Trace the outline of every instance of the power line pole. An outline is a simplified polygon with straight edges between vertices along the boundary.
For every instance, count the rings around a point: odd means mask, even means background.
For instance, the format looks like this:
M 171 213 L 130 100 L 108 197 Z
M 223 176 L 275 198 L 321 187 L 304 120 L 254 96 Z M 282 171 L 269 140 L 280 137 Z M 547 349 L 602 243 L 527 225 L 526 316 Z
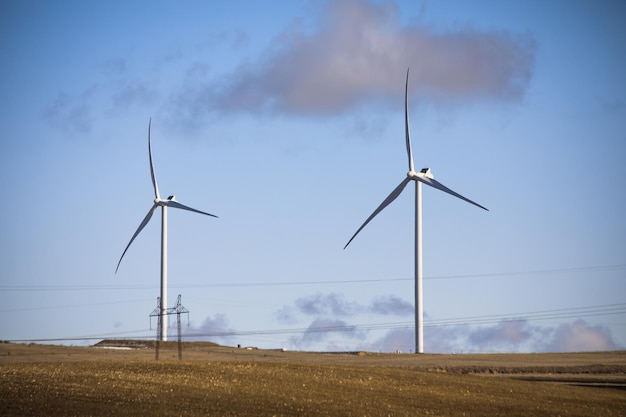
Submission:
M 159 356 L 160 344 L 162 333 L 162 322 L 163 316 L 161 310 L 161 298 L 157 296 L 157 305 L 156 307 L 149 316 L 152 317 L 157 317 L 157 332 L 156 343 L 155 356 L 155 360 L 159 360 Z M 150 322 L 151 324 L 151 319 Z
M 182 340 L 181 327 L 181 323 L 180 314 L 187 314 L 188 322 L 189 326 L 189 310 L 182 306 L 181 301 L 181 295 L 179 294 L 177 299 L 177 303 L 174 309 L 177 316 L 177 320 L 178 342 L 178 356 L 179 360 L 182 360 Z
M 181 296 L 179 293 L 175 307 L 171 308 L 166 308 L 161 306 L 161 298 L 157 296 L 157 306 L 149 316 L 152 317 L 157 317 L 157 334 L 156 341 L 155 360 L 159 360 L 159 355 L 160 345 L 163 328 L 163 320 L 167 320 L 166 316 L 176 314 L 177 318 L 178 344 L 178 359 L 182 361 L 182 332 L 180 314 L 187 314 L 188 324 L 189 326 L 189 310 L 184 307 L 181 303 Z

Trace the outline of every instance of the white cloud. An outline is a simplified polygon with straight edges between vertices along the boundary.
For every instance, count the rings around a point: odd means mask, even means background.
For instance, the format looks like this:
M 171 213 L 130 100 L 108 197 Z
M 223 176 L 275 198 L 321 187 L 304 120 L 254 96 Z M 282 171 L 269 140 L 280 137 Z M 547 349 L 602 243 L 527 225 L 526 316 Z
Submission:
M 405 24 L 394 1 L 331 0 L 324 3 L 319 15 L 313 17 L 315 30 L 305 31 L 296 19 L 256 58 L 247 58 L 230 72 L 220 75 L 215 73 L 210 62 L 211 51 L 204 48 L 184 54 L 178 50 L 148 69 L 139 68 L 127 59 L 113 58 L 97 66 L 103 78 L 97 82 L 98 91 L 92 86 L 77 94 L 61 94 L 46 107 L 44 116 L 51 124 L 71 133 L 84 133 L 91 129 L 93 108 L 100 104 L 117 117 L 136 107 L 158 113 L 174 127 L 193 131 L 216 117 L 235 113 L 274 114 L 310 117 L 332 117 L 347 113 L 357 117 L 356 128 L 377 132 L 381 130 L 371 114 L 382 106 L 401 107 L 406 69 L 411 68 L 410 83 L 411 103 L 422 102 L 448 104 L 488 99 L 515 101 L 522 98 L 532 77 L 534 62 L 534 41 L 531 35 L 482 29 L 467 26 L 445 31 L 424 23 Z M 220 42 L 233 46 L 247 43 L 246 33 L 215 36 L 209 43 Z M 368 117 L 358 116 L 365 110 Z
M 403 92 L 406 68 L 411 67 L 410 90 L 417 93 L 417 99 L 437 101 L 492 98 L 504 100 L 515 100 L 522 97 L 532 76 L 534 61 L 534 41 L 529 34 L 515 34 L 502 31 L 488 31 L 467 27 L 445 32 L 421 24 L 403 25 L 396 4 L 392 1 L 377 3 L 366 1 L 347 0 L 343 1 L 330 1 L 320 17 L 317 31 L 307 34 L 297 25 L 290 26 L 258 60 L 242 64 L 218 86 L 212 85 L 195 91 L 195 98 L 186 104 L 224 113 L 244 111 L 253 112 L 272 112 L 299 115 L 332 115 L 356 108 L 365 103 L 379 101 L 396 103 Z M 188 98 L 193 92 L 189 91 L 184 93 Z

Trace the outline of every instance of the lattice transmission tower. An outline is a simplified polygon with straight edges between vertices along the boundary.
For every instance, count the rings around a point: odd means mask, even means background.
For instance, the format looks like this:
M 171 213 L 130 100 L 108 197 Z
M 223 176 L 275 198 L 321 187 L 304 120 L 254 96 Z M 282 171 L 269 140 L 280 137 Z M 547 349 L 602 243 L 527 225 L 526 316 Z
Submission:
M 161 309 L 161 298 L 157 296 L 157 305 L 150 315 L 150 318 L 157 317 L 157 331 L 156 342 L 155 359 L 158 360 L 163 326 L 162 325 L 162 320 L 168 319 L 165 316 L 176 314 L 177 318 L 178 353 L 178 359 L 182 361 L 182 337 L 181 314 L 187 314 L 188 322 L 189 327 L 189 310 L 181 304 L 181 295 L 179 293 L 175 307 L 163 309 Z

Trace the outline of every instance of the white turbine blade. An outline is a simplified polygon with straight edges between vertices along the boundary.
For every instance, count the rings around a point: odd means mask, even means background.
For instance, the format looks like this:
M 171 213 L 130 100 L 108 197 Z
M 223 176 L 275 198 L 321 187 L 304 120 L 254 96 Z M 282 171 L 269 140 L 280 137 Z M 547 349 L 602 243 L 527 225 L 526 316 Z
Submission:
M 149 126 L 148 138 L 149 142 L 149 157 L 151 176 L 152 181 L 156 199 L 160 199 L 160 196 L 156 178 L 154 169 L 152 156 L 151 149 L 151 142 L 150 133 L 151 123 L 151 119 L 150 117 Z
M 122 256 L 121 256 L 116 268 L 116 273 L 126 252 L 134 240 L 146 225 L 147 225 L 158 205 L 154 204 L 143 220 L 134 234 L 130 240 L 128 244 L 124 250 Z
M 411 179 L 407 176 L 391 193 L 367 219 L 360 227 L 350 239 L 344 247 L 344 250 L 363 228 L 379 213 L 399 196 L 408 183 Z
M 206 215 L 217 218 L 218 216 L 198 210 L 184 205 L 179 203 L 180 202 L 170 200 L 166 200 L 161 202 L 161 204 L 166 206 L 185 210 L 190 211 L 197 213 Z
M 425 184 L 454 196 L 483 209 L 489 211 L 488 209 L 465 197 L 461 195 L 450 189 L 434 179 L 426 177 L 413 177 L 417 180 Z
M 412 149 L 410 139 L 409 125 L 408 108 L 408 89 L 409 69 L 407 69 L 407 73 L 405 91 L 405 125 L 406 141 L 406 145 L 408 157 L 409 167 L 409 171 L 412 172 L 414 171 L 414 166 L 412 153 Z

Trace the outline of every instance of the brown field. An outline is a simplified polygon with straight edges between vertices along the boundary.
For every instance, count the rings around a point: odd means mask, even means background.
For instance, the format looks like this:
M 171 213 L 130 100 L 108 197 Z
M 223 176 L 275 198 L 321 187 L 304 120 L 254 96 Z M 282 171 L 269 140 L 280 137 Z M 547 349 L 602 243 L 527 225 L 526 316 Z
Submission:
M 207 343 L 184 343 L 182 360 L 178 360 L 177 343 L 161 344 L 159 361 L 155 360 L 155 350 L 152 342 L 129 342 L 133 349 L 107 349 L 100 347 L 75 347 L 0 343 L 0 416 L 356 416 L 626 416 L 626 352 L 546 354 L 417 355 L 403 354 L 289 352 L 223 347 Z

